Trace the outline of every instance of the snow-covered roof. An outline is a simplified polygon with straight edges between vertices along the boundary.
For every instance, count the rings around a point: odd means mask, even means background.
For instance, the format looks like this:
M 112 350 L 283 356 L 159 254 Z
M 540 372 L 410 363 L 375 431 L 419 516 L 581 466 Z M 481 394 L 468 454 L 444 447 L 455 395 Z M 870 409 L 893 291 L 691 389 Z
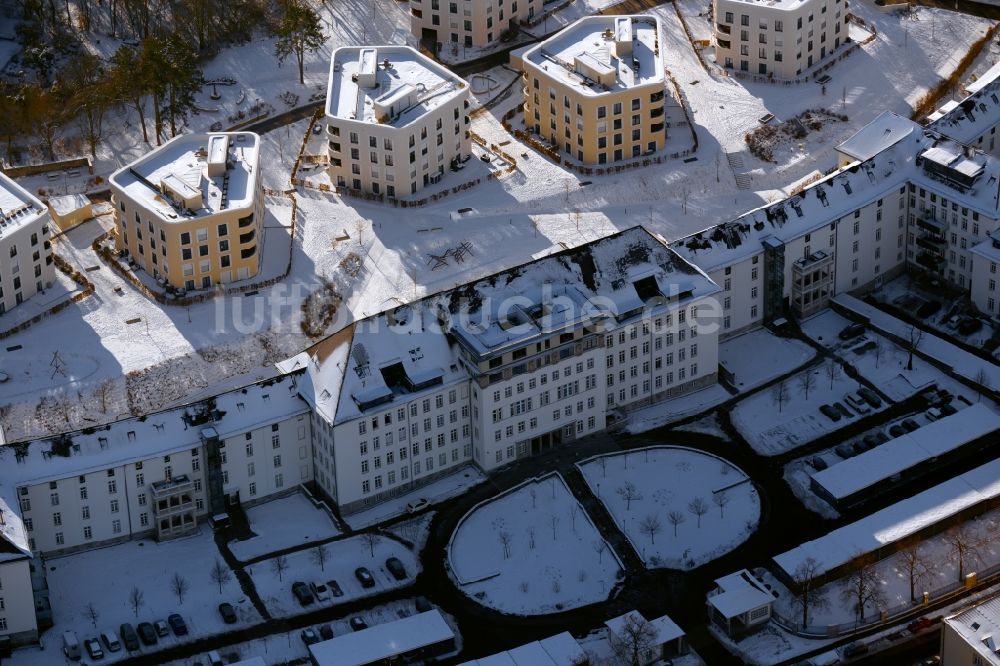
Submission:
M 782 11 L 788 11 L 800 9 L 804 5 L 814 0 L 731 0 L 732 2 L 762 6 L 771 9 Z
M 975 82 L 966 87 L 969 93 L 967 97 L 951 106 L 940 116 L 931 116 L 928 127 L 963 144 L 971 144 L 1000 122 L 1000 64 L 993 66 Z
M 858 161 L 866 161 L 910 135 L 915 130 L 920 131 L 920 126 L 907 118 L 902 117 L 890 111 L 885 111 L 846 140 L 837 146 L 838 151 Z
M 513 649 L 485 657 L 464 662 L 459 666 L 575 666 L 586 654 L 577 641 L 567 631 L 548 638 L 531 642 Z
M 256 175 L 259 164 L 260 136 L 251 132 L 188 134 L 179 135 L 111 175 L 109 183 L 116 194 L 122 194 L 156 212 L 167 222 L 211 215 L 227 209 L 248 208 L 254 204 Z
M 326 116 L 366 123 L 376 123 L 394 127 L 404 127 L 434 109 L 468 91 L 468 84 L 450 71 L 411 48 L 404 46 L 348 46 L 338 48 L 333 52 L 327 92 Z
M 709 272 L 746 259 L 761 252 L 763 245 L 785 243 L 823 228 L 858 209 L 890 195 L 911 183 L 993 219 L 1000 218 L 1000 160 L 980 152 L 968 149 L 926 130 L 911 133 L 865 161 L 846 166 L 788 198 L 751 210 L 732 221 L 723 223 L 672 242 L 671 247 L 688 260 Z
M 649 84 L 664 83 L 664 67 L 659 51 L 660 26 L 657 18 L 647 15 L 617 16 L 585 16 L 523 54 L 522 61 L 533 65 L 552 77 L 591 95 L 598 95 L 611 91 L 615 92 Z
M 900 436 L 856 456 L 842 461 L 812 475 L 812 479 L 826 490 L 834 498 L 839 500 L 882 482 L 921 463 L 949 453 L 1000 428 L 1000 416 L 980 402 L 953 414 L 939 419 L 912 432 Z
M 297 384 L 301 379 L 296 374 L 282 376 L 219 395 L 214 398 L 189 405 L 61 435 L 55 438 L 8 444 L 0 452 L 6 461 L 0 470 L 0 483 L 22 486 L 84 474 L 114 466 L 190 449 L 200 445 L 203 431 L 210 427 L 223 439 L 299 414 L 308 413 L 308 406 L 298 397 Z
M 847 563 L 859 554 L 867 553 L 900 540 L 924 528 L 941 522 L 963 510 L 1000 495 L 1000 460 L 996 460 L 957 476 L 927 490 L 797 547 L 773 558 L 776 563 L 790 578 L 801 563 L 811 557 L 817 562 L 819 575 Z
M 312 662 L 318 666 L 363 666 L 432 645 L 454 639 L 454 634 L 438 610 L 431 610 L 387 623 L 376 625 L 369 628 L 335 637 L 309 646 Z
M 963 638 L 975 652 L 986 660 L 982 663 L 1000 664 L 1000 597 L 995 597 L 942 620 Z
M 32 556 L 27 533 L 20 512 L 20 505 L 17 499 L 14 486 L 8 483 L 3 483 L 0 487 L 0 562 Z
M 655 619 L 647 621 L 643 615 L 636 610 L 632 610 L 620 616 L 608 620 L 603 624 L 615 635 L 621 637 L 626 627 L 626 622 L 630 617 L 640 625 L 648 624 L 656 631 L 655 642 L 658 646 L 685 636 L 684 631 L 666 615 Z
M 86 207 L 91 205 L 91 200 L 84 194 L 70 194 L 64 195 L 49 197 L 47 203 L 50 209 L 57 215 L 65 215 Z
M 724 617 L 730 619 L 772 603 L 775 598 L 748 570 L 744 569 L 715 580 L 716 592 L 707 598 L 708 603 Z
M 0 237 L 34 222 L 46 213 L 46 209 L 39 200 L 3 173 L 0 173 Z
M 992 233 L 988 232 L 986 240 L 979 243 L 971 248 L 972 252 L 989 260 L 995 262 L 1000 262 L 1000 235 L 995 239 Z

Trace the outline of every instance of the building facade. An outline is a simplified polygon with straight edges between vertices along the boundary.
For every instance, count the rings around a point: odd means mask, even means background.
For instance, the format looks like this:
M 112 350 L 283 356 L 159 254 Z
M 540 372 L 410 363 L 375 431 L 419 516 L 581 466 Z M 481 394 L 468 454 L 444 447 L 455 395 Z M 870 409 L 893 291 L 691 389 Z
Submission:
M 390 197 L 414 194 L 425 186 L 435 183 L 450 169 L 455 169 L 471 155 L 468 112 L 469 104 L 469 86 L 464 80 L 409 47 L 382 46 L 378 47 L 340 47 L 333 52 L 327 96 L 326 115 L 330 178 L 337 187 Z
M 55 279 L 55 271 L 51 248 L 51 219 L 47 208 L 36 198 L 4 174 L 0 173 L 0 315 L 52 285 Z
M 659 20 L 651 16 L 586 16 L 523 54 L 522 59 L 524 86 L 524 123 L 526 128 L 563 153 L 585 164 L 605 164 L 650 154 L 664 149 L 667 137 L 664 111 L 666 82 L 660 44 Z
M 259 163 L 260 137 L 249 132 L 180 135 L 115 173 L 109 179 L 116 216 L 116 248 L 126 257 L 163 285 L 178 290 L 190 291 L 247 279 L 259 273 L 262 254 L 265 207 Z
M 714 0 L 713 7 L 715 22 L 715 51 L 717 64 L 730 70 L 777 79 L 791 79 L 801 75 L 824 61 L 848 40 L 848 0 L 778 0 L 771 2 L 759 2 L 755 0 Z
M 997 639 L 997 633 L 1000 628 L 1000 598 L 994 597 L 976 605 L 942 619 L 940 649 L 941 663 L 949 666 L 967 664 L 975 666 L 1000 665 L 1000 643 Z
M 537 14 L 541 14 L 543 0 L 409 0 L 411 33 L 420 40 L 435 44 L 439 50 L 459 48 L 484 47 L 498 42 L 504 35 L 518 30 L 520 22 L 530 20 Z

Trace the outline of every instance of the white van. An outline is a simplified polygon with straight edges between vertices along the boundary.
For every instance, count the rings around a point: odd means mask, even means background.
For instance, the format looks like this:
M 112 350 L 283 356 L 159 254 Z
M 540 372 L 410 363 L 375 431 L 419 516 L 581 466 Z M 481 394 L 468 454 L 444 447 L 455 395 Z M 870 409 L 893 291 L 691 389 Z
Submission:
M 117 652 L 121 650 L 121 645 L 116 633 L 109 631 L 104 631 L 100 635 L 106 649 L 110 652 Z
M 80 644 L 74 631 L 68 631 L 63 634 L 63 652 L 67 658 L 76 661 L 80 660 L 82 656 Z

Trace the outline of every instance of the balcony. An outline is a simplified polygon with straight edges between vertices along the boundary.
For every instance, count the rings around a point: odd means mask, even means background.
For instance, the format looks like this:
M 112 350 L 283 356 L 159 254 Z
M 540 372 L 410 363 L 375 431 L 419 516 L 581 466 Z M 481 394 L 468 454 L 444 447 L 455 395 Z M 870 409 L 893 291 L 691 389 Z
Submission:
M 793 267 L 793 271 L 799 274 L 805 275 L 833 263 L 833 256 L 822 251 L 818 251 L 809 255 L 794 262 Z
M 153 502 L 154 512 L 157 517 L 163 517 L 190 512 L 194 509 L 193 495 L 194 491 L 194 483 L 186 474 L 166 480 L 155 482 L 150 485 Z
M 944 257 L 926 252 L 920 252 L 916 258 L 916 263 L 932 271 L 938 272 L 942 271 L 945 263 Z
M 726 49 L 730 49 L 731 48 L 731 44 L 730 40 L 727 40 L 717 39 L 717 42 L 720 48 Z
M 916 245 L 922 249 L 943 257 L 946 249 L 947 243 L 944 238 L 934 235 L 927 234 L 916 237 Z
M 731 26 L 722 24 L 717 24 L 717 29 L 719 33 L 727 35 L 731 35 Z
M 922 230 L 943 236 L 946 232 L 947 224 L 926 213 L 916 219 L 916 226 Z

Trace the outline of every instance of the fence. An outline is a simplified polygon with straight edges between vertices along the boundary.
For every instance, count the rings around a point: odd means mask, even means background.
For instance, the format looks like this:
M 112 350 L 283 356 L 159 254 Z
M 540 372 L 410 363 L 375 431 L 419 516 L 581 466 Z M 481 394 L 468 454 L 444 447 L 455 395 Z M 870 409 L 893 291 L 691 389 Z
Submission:
M 71 265 L 58 255 L 53 253 L 53 262 L 57 269 L 70 277 L 74 282 L 83 287 L 83 290 L 74 295 L 69 299 L 56 304 L 51 308 L 15 326 L 0 333 L 0 339 L 5 339 L 28 328 L 49 316 L 56 314 L 64 309 L 89 297 L 95 291 L 95 287 L 83 274 L 73 269 Z
M 92 163 L 89 157 L 84 157 L 32 165 L 4 168 L 3 171 L 8 177 L 15 178 L 71 169 L 87 168 L 89 174 L 93 174 L 93 168 Z

